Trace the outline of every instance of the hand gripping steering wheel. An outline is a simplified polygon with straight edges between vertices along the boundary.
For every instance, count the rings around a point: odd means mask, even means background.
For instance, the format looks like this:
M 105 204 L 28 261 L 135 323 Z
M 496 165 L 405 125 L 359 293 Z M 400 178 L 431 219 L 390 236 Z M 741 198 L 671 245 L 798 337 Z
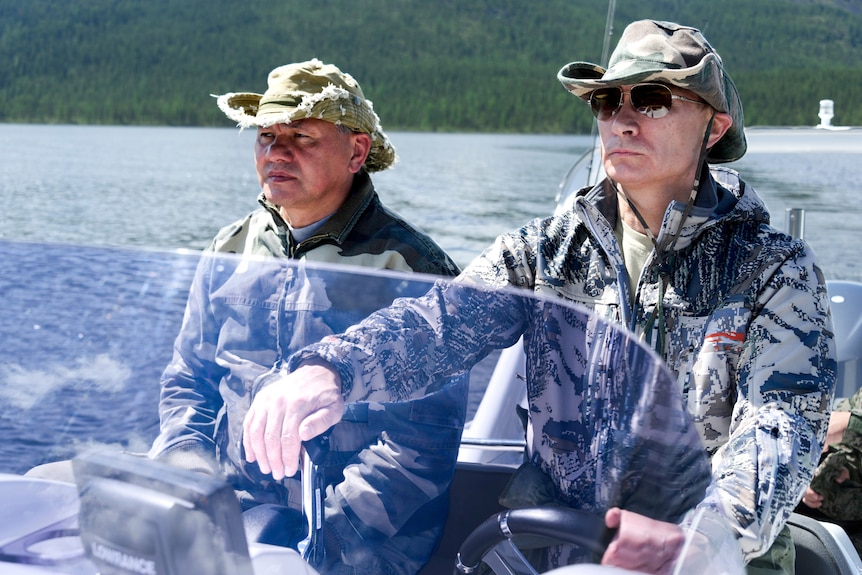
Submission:
M 617 530 L 605 527 L 603 518 L 592 513 L 565 507 L 529 507 L 500 512 L 488 518 L 474 530 L 464 541 L 459 550 L 454 573 L 460 575 L 474 573 L 484 558 L 494 568 L 493 561 L 488 561 L 486 557 L 498 544 L 509 540 L 516 535 L 539 535 L 561 542 L 574 544 L 601 557 Z M 516 549 L 514 553 L 499 555 L 494 559 L 506 566 L 504 573 L 533 574 L 537 573 Z

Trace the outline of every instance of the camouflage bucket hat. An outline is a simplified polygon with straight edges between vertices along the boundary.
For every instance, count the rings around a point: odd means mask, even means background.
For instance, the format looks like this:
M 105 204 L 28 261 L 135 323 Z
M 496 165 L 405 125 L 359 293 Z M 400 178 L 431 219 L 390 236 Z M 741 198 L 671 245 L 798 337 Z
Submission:
M 396 160 L 395 150 L 381 127 L 371 101 L 366 99 L 358 83 L 348 74 L 341 72 L 336 66 L 324 64 L 315 58 L 310 61 L 282 66 L 271 71 L 268 77 L 268 86 L 265 94 L 247 93 L 229 93 L 216 97 L 219 108 L 241 128 L 270 126 L 308 118 L 323 120 L 371 135 L 372 145 L 364 166 L 368 172 L 382 171 L 390 167 Z
M 707 154 L 709 163 L 722 163 L 735 161 L 744 155 L 747 145 L 743 129 L 744 121 L 742 105 L 736 87 L 724 68 L 720 57 L 697 29 L 668 22 L 641 20 L 627 26 L 610 58 L 607 70 L 598 65 L 586 62 L 573 62 L 563 67 L 558 74 L 558 79 L 567 90 L 586 101 L 594 90 L 604 87 L 628 85 L 646 82 L 658 82 L 693 91 L 717 111 L 729 114 L 733 121 L 732 126 Z

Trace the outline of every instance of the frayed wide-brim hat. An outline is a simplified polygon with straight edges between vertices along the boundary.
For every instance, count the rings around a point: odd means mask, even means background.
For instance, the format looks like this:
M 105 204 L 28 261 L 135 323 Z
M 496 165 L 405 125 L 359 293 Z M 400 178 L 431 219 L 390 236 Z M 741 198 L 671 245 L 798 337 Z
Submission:
M 368 133 L 371 137 L 372 145 L 364 166 L 368 172 L 382 171 L 390 167 L 396 160 L 395 149 L 382 129 L 377 115 L 370 100 L 366 99 L 358 83 L 348 74 L 344 73 L 335 66 L 313 59 L 306 62 L 284 65 L 269 72 L 267 89 L 263 94 L 251 93 L 228 93 L 216 97 L 219 108 L 241 128 L 264 127 L 310 118 L 318 119 L 344 126 L 354 131 Z
M 721 59 L 699 30 L 669 22 L 643 20 L 634 22 L 627 26 L 610 58 L 607 70 L 598 65 L 587 62 L 573 62 L 563 67 L 558 74 L 558 79 L 566 89 L 585 101 L 589 101 L 590 94 L 598 88 L 628 85 L 646 82 L 659 82 L 693 91 L 717 111 L 729 114 L 734 122 L 722 138 L 710 150 L 706 159 L 711 163 L 722 163 L 735 161 L 743 156 L 747 148 L 743 127 L 744 121 L 742 104 L 735 85 L 725 70 Z

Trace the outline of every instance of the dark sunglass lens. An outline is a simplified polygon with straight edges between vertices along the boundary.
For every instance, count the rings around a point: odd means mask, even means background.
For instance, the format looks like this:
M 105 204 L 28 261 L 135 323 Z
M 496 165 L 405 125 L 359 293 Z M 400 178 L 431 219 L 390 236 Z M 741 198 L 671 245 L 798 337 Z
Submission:
M 590 98 L 590 103 L 594 116 L 601 120 L 605 120 L 612 116 L 619 107 L 621 95 L 621 90 L 618 88 L 602 88 L 593 92 Z
M 633 107 L 640 113 L 650 118 L 658 119 L 667 115 L 672 105 L 672 93 L 668 87 L 658 84 L 646 84 L 644 85 L 637 85 L 632 88 L 630 95 Z

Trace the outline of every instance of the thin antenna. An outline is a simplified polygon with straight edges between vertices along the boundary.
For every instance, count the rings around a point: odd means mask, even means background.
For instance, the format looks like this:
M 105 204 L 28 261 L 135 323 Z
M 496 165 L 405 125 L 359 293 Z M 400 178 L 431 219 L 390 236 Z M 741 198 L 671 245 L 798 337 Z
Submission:
M 615 0 L 610 0 L 608 9 L 602 53 L 600 64 L 604 67 L 607 68 L 609 57 L 609 50 L 611 37 L 613 36 L 613 22 L 615 10 Z
M 605 30 L 602 52 L 600 63 L 602 67 L 607 68 L 609 59 L 610 43 L 613 33 L 613 24 L 616 0 L 610 0 L 609 2 Z M 588 167 L 588 174 L 593 175 L 595 167 L 594 164 L 598 159 L 595 150 L 598 138 L 597 119 L 594 118 L 591 125 L 591 131 L 590 135 L 594 151 L 591 155 Z M 590 181 L 593 178 L 589 177 Z

